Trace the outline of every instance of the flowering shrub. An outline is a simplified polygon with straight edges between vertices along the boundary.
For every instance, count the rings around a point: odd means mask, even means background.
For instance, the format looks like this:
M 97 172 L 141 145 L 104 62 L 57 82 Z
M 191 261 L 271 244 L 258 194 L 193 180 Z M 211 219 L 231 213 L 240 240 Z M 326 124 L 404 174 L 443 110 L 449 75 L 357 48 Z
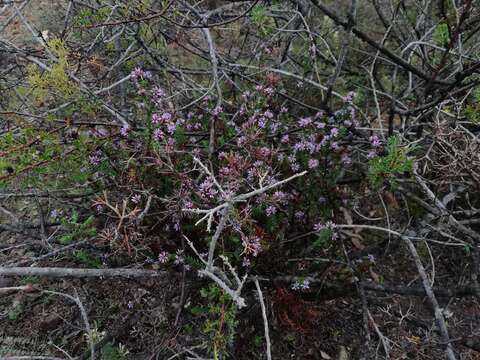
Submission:
M 113 252 L 126 250 L 130 255 L 141 255 L 160 264 L 189 269 L 199 267 L 201 260 L 178 242 L 174 245 L 166 240 L 154 245 L 149 235 L 153 229 L 161 228 L 163 232 L 177 239 L 182 236 L 207 239 L 193 244 L 200 252 L 208 250 L 211 224 L 219 220 L 217 212 L 209 216 L 207 230 L 200 225 L 198 212 L 216 208 L 234 197 L 260 189 L 271 188 L 239 202 L 229 210 L 231 214 L 222 235 L 222 252 L 227 255 L 233 266 L 246 269 L 274 263 L 282 267 L 282 256 L 270 260 L 267 253 L 275 254 L 281 242 L 298 233 L 312 232 L 311 240 L 296 250 L 316 251 L 329 245 L 335 238 L 334 223 L 336 215 L 334 209 L 348 201 L 338 182 L 363 163 L 378 156 L 383 144 L 375 135 L 371 137 L 364 147 L 354 146 L 354 142 L 363 141 L 356 130 L 358 124 L 354 93 L 350 93 L 338 104 L 339 110 L 329 114 L 321 111 L 295 114 L 281 96 L 287 92 L 278 78 L 267 76 L 263 84 L 245 88 L 222 107 L 209 96 L 203 97 L 200 103 L 177 110 L 171 102 L 168 91 L 163 88 L 152 73 L 137 67 L 131 73 L 131 86 L 135 93 L 134 104 L 135 122 L 114 131 L 94 127 L 87 131 L 79 131 L 67 142 L 62 142 L 59 128 L 34 140 L 28 131 L 20 149 L 25 155 L 25 165 L 16 164 L 12 172 L 49 174 L 55 166 L 64 165 L 63 178 L 70 180 L 78 169 L 76 181 L 89 182 L 93 190 L 101 183 L 116 183 L 116 192 L 96 198 L 92 205 L 102 219 L 98 238 L 110 244 Z M 37 166 L 31 165 L 40 145 L 46 149 Z M 56 159 L 54 154 L 59 154 L 70 144 L 72 155 Z M 279 187 L 275 184 L 305 171 L 308 175 L 297 177 Z M 161 220 L 155 221 L 147 215 L 153 211 L 162 214 Z M 3 137 L 3 149 L 12 144 L 8 137 Z M 2 168 L 11 166 L 6 158 Z
M 166 90 L 156 83 L 152 74 L 136 67 L 131 74 L 132 83 L 137 95 L 137 119 L 143 119 L 130 129 L 122 128 L 120 140 L 132 155 L 130 162 L 147 162 L 142 174 L 136 172 L 138 187 L 149 188 L 156 198 L 165 200 L 158 203 L 165 215 L 162 226 L 173 234 L 203 233 L 202 228 L 195 226 L 197 209 L 213 209 L 235 196 L 274 185 L 278 182 L 306 170 L 308 174 L 280 187 L 260 193 L 234 207 L 225 231 L 222 246 L 234 266 L 250 267 L 255 265 L 263 255 L 274 249 L 278 242 L 297 232 L 307 230 L 319 232 L 323 229 L 318 223 L 324 223 L 327 230 L 333 230 L 333 208 L 343 201 L 336 182 L 355 167 L 354 161 L 362 162 L 368 158 L 352 146 L 357 124 L 353 93 L 344 98 L 341 109 L 329 115 L 322 112 L 294 115 L 282 100 L 278 89 L 283 84 L 269 77 L 264 84 L 243 90 L 237 101 L 231 103 L 224 109 L 208 96 L 204 97 L 200 105 L 179 111 L 173 108 Z M 182 265 L 184 260 L 179 254 L 172 256 L 178 249 L 161 247 L 158 260 L 162 264 Z M 210 157 L 208 135 L 212 130 L 215 138 L 215 157 Z M 131 198 L 135 205 L 142 203 L 138 194 Z M 372 151 L 381 147 L 379 141 L 372 141 Z M 91 153 L 93 162 L 99 163 L 98 153 Z M 200 250 L 209 244 L 200 242 L 194 245 Z

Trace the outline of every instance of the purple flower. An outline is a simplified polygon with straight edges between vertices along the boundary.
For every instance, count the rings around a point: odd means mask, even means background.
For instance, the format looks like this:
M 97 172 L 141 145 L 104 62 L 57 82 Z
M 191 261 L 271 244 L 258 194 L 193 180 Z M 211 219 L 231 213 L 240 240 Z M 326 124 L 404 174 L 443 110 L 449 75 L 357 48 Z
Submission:
M 160 123 L 161 119 L 160 115 L 156 113 L 155 112 L 152 116 L 152 124 L 157 125 Z
M 278 209 L 274 206 L 268 206 L 265 211 L 265 212 L 267 216 L 271 216 L 275 214 L 276 214 L 277 210 Z
M 61 215 L 61 211 L 60 211 L 57 209 L 53 209 L 50 214 L 51 217 L 55 219 L 56 219 Z
M 251 244 L 253 251 L 252 255 L 255 257 L 259 256 L 258 255 L 262 250 L 261 241 L 260 243 L 260 238 L 256 237 L 255 236 L 252 240 Z
M 151 72 L 147 71 L 145 71 L 139 67 L 136 67 L 131 73 L 131 77 L 135 83 L 138 83 L 138 79 L 151 79 L 152 77 L 152 76 Z
M 350 92 L 344 97 L 343 98 L 344 101 L 350 103 L 352 102 L 356 94 L 354 94 L 356 93 L 352 91 Z
M 287 134 L 285 135 L 283 135 L 281 139 L 281 143 L 285 144 L 289 142 L 290 138 L 289 140 L 289 135 Z
M 266 110 L 268 111 L 265 111 L 263 115 L 267 118 L 270 119 L 271 119 L 275 116 L 274 115 L 270 110 Z
M 262 117 L 258 119 L 258 126 L 263 129 L 266 127 L 266 118 Z
M 325 227 L 330 230 L 334 230 L 336 227 L 336 226 L 332 221 L 328 221 L 325 223 Z
M 218 106 L 214 108 L 212 112 L 212 115 L 217 116 L 223 112 L 223 108 L 220 106 Z
M 305 150 L 305 143 L 302 141 L 295 143 L 294 146 L 295 151 L 301 151 Z
M 141 199 L 142 198 L 140 194 L 135 194 L 137 195 L 132 196 L 131 201 L 135 204 L 136 204 L 140 203 Z
M 168 123 L 167 126 L 167 132 L 172 135 L 175 131 L 177 126 L 175 123 Z
M 165 251 L 163 251 L 159 253 L 158 257 L 158 261 L 162 264 L 163 264 L 167 263 L 169 258 L 169 254 Z
M 310 141 L 305 144 L 306 146 L 306 147 L 310 153 L 311 154 L 312 154 L 317 151 L 318 147 L 318 145 L 312 141 Z
M 316 223 L 318 224 L 314 224 L 313 229 L 314 231 L 318 232 L 324 229 L 325 229 L 325 225 L 321 223 Z
M 131 74 L 131 77 L 136 80 L 136 79 L 141 78 L 144 76 L 144 71 L 139 67 L 135 67 Z
M 247 137 L 245 136 L 240 136 L 237 140 L 237 146 L 243 146 L 247 141 Z
M 291 163 L 290 167 L 292 171 L 297 172 L 300 170 L 300 166 L 296 163 Z
M 372 147 L 377 148 L 381 146 L 381 140 L 375 135 L 374 135 L 369 138 L 369 139 L 371 143 Z
M 311 169 L 317 168 L 319 165 L 319 161 L 316 159 L 310 159 L 308 162 L 308 167 Z
M 310 287 L 310 281 L 306 279 L 302 280 L 298 280 L 294 282 L 291 286 L 291 289 L 297 291 L 299 290 L 304 291 L 309 289 Z
M 153 136 L 156 141 L 161 141 L 163 139 L 164 135 L 163 131 L 160 129 L 158 128 L 154 130 L 153 135 Z
M 288 203 L 288 196 L 285 192 L 281 191 L 277 191 L 273 194 L 272 198 L 276 201 L 283 205 L 287 205 Z
M 272 95 L 274 93 L 274 89 L 273 88 L 269 86 L 270 87 L 265 87 L 263 90 L 264 93 L 268 95 Z
M 164 112 L 161 117 L 161 121 L 162 120 L 165 122 L 167 122 L 171 120 L 172 118 L 172 114 L 168 112 Z
M 343 155 L 341 159 L 343 163 L 344 164 L 348 166 L 352 164 L 352 160 L 349 156 L 345 154 L 346 155 Z
M 158 101 L 161 98 L 165 96 L 165 92 L 164 91 L 161 87 L 157 86 L 156 85 L 153 89 L 153 96 L 154 100 Z
M 92 165 L 96 166 L 101 162 L 102 152 L 99 150 L 98 150 L 94 152 L 89 156 L 89 160 Z
M 296 219 L 301 220 L 305 218 L 305 213 L 302 211 L 296 211 L 294 215 Z
M 306 279 L 305 279 L 300 286 L 301 290 L 305 290 L 304 291 L 310 288 L 310 281 Z
M 185 260 L 185 259 L 183 255 L 183 251 L 181 250 L 177 250 L 176 255 L 175 253 L 175 258 L 174 263 L 175 265 L 179 265 L 184 264 Z
M 339 133 L 339 132 L 338 128 L 335 127 L 330 130 L 330 135 L 333 137 L 337 137 Z
M 124 125 L 120 130 L 120 134 L 124 137 L 127 137 L 129 132 L 130 128 L 128 125 Z
M 218 192 L 215 186 L 213 179 L 211 177 L 207 177 L 199 186 L 201 194 L 203 197 L 213 199 Z
M 368 159 L 372 159 L 376 157 L 377 156 L 376 152 L 372 150 L 373 151 L 368 152 L 367 157 Z
M 299 122 L 299 126 L 304 128 L 305 127 L 309 126 L 312 122 L 312 118 L 311 117 L 308 117 L 304 118 L 300 118 Z

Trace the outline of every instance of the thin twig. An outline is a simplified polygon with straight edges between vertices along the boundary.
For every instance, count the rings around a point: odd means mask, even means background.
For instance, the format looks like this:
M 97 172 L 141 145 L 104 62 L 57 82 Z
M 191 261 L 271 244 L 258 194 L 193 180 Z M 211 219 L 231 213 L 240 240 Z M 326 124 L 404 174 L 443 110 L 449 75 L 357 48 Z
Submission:
M 259 300 L 261 307 L 264 324 L 265 337 L 266 343 L 266 350 L 267 360 L 271 360 L 272 359 L 271 352 L 271 343 L 269 334 L 268 317 L 267 319 L 266 309 L 262 292 L 257 277 L 255 277 L 254 280 L 257 291 L 258 292 Z

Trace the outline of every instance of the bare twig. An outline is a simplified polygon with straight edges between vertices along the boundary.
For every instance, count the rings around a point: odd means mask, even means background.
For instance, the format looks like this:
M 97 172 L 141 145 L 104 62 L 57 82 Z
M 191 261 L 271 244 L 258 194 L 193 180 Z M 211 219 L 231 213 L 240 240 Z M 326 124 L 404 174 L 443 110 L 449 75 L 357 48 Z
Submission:
M 266 346 L 266 351 L 267 359 L 270 360 L 272 359 L 271 350 L 271 344 L 269 332 L 268 319 L 267 317 L 265 304 L 263 296 L 258 280 L 255 276 L 254 281 L 257 290 L 261 307 L 262 315 L 264 323 L 264 327 Z

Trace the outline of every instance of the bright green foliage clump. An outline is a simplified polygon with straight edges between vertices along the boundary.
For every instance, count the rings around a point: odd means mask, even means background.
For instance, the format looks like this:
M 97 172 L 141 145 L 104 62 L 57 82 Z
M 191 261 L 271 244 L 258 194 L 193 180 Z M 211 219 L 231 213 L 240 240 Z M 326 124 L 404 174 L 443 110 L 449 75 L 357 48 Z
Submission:
M 371 184 L 375 187 L 380 187 L 385 180 L 392 186 L 396 186 L 396 177 L 405 173 L 410 173 L 413 168 L 413 160 L 408 155 L 413 150 L 412 146 L 402 146 L 400 138 L 397 136 L 391 136 L 388 140 L 385 150 L 386 154 L 383 156 L 370 160 L 369 167 L 368 178 Z
M 251 17 L 255 25 L 257 25 L 259 30 L 262 35 L 266 35 L 270 34 L 273 29 L 275 24 L 273 19 L 267 13 L 267 8 L 262 5 L 258 4 L 254 6 L 251 12 Z
M 128 351 L 124 345 L 120 344 L 116 346 L 111 343 L 107 343 L 103 348 L 101 352 L 101 359 L 104 360 L 123 360 L 127 359 Z
M 207 318 L 203 331 L 210 338 L 211 342 L 214 359 L 219 359 L 220 357 L 233 342 L 237 322 L 236 318 L 237 310 L 235 305 L 231 298 L 225 292 L 215 285 L 212 285 L 201 290 L 201 294 L 208 302 L 207 308 L 195 308 L 191 310 L 193 314 L 204 314 Z
M 446 23 L 442 23 L 437 25 L 433 34 L 433 37 L 436 42 L 440 45 L 445 46 L 448 44 L 450 38 L 448 26 Z
M 61 219 L 61 223 L 69 231 L 58 240 L 62 243 L 69 243 L 76 239 L 87 237 L 96 236 L 96 229 L 94 225 L 94 216 L 89 216 L 86 220 L 82 221 L 79 220 L 79 214 L 75 211 L 69 219 L 67 218 Z
M 59 39 L 53 39 L 48 42 L 48 46 L 51 52 L 57 59 L 57 61 L 51 65 L 51 70 L 42 72 L 39 66 L 33 64 L 28 66 L 28 82 L 32 90 L 32 95 L 35 101 L 42 102 L 49 99 L 49 96 L 65 100 L 73 99 L 78 93 L 78 87 L 70 81 L 68 74 L 70 66 L 68 62 L 68 51 L 63 42 Z
M 467 119 L 471 121 L 476 124 L 480 123 L 480 89 L 476 89 L 474 93 L 474 99 L 473 104 L 469 105 L 467 105 L 464 112 Z
M 94 169 L 88 162 L 88 154 L 97 146 L 95 140 L 84 134 L 78 134 L 75 139 L 65 139 L 65 131 L 61 128 L 46 130 L 32 126 L 25 126 L 15 133 L 9 132 L 0 138 L 0 188 L 5 187 L 10 183 L 20 187 L 41 186 L 45 190 L 69 187 L 73 185 L 84 185 L 88 180 Z

